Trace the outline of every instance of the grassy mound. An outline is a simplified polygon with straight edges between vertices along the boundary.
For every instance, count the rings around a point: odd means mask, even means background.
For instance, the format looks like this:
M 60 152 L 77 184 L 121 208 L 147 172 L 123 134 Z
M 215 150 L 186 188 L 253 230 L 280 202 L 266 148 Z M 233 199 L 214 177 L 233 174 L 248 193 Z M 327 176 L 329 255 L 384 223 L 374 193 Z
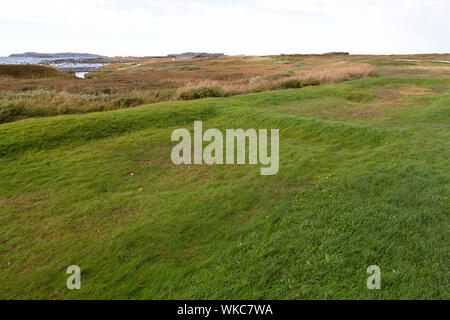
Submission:
M 197 88 L 193 88 L 182 91 L 179 95 L 179 99 L 182 100 L 191 100 L 204 98 L 211 97 L 222 97 L 225 95 L 223 91 L 219 88 L 213 87 L 201 87 Z
M 17 79 L 29 79 L 44 78 L 59 77 L 63 77 L 68 76 L 60 72 L 56 69 L 52 67 L 43 66 L 35 65 L 14 65 L 16 64 L 8 65 L 0 65 L 0 77 L 11 77 Z

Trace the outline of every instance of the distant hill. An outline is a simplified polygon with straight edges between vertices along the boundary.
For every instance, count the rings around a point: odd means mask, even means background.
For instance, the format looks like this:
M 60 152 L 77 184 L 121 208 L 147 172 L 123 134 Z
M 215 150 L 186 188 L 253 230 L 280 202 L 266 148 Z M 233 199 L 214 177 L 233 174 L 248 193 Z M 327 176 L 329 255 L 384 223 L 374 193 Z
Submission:
M 198 52 L 183 52 L 185 53 L 177 54 L 169 54 L 168 57 L 183 58 L 198 58 L 205 57 L 220 56 L 224 56 L 224 53 L 216 53 Z
M 198 52 L 186 52 L 179 55 L 184 56 L 201 56 L 205 57 L 218 56 L 224 56 L 224 53 L 216 53 Z
M 75 57 L 90 58 L 102 58 L 107 57 L 101 55 L 86 53 L 75 53 L 71 52 L 59 53 L 46 53 L 28 52 L 24 52 L 26 53 L 16 54 L 12 54 L 8 56 L 11 57 L 23 57 L 44 58 L 71 58 Z

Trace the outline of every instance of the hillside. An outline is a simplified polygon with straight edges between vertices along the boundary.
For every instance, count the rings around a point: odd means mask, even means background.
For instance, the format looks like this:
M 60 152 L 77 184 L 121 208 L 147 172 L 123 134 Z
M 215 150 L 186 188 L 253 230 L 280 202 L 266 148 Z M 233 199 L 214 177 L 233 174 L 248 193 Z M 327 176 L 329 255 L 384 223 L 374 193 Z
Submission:
M 188 101 L 171 101 L 120 110 L 29 119 L 0 124 L 0 268 L 2 272 L 0 298 L 89 299 L 192 299 L 262 299 L 399 299 L 448 299 L 448 245 L 450 169 L 450 78 L 380 76 L 334 84 Z M 211 128 L 278 128 L 280 132 L 280 170 L 275 176 L 261 176 L 256 165 L 173 165 L 170 157 L 174 142 L 170 141 L 171 132 L 179 127 L 192 130 L 194 120 L 202 120 L 204 129 Z M 366 290 L 366 267 L 375 264 L 382 269 L 383 290 Z M 72 264 L 81 266 L 83 290 L 67 290 L 65 269 Z

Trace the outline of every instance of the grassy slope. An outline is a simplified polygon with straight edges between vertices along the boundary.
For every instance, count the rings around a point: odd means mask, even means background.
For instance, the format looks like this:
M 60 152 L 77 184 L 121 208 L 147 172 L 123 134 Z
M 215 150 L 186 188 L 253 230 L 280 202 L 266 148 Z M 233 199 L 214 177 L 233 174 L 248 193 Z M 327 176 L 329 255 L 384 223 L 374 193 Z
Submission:
M 337 85 L 252 94 L 223 99 L 207 99 L 189 102 L 171 102 L 112 112 L 27 120 L 0 125 L 0 298 L 394 298 L 448 298 L 448 246 L 450 166 L 449 95 L 444 93 L 437 97 L 412 99 L 401 109 L 386 108 L 369 118 L 351 116 L 355 110 L 382 107 L 372 89 L 417 84 L 438 90 L 448 90 L 450 86 L 447 79 L 405 79 L 375 78 L 348 82 Z M 202 119 L 204 128 L 280 128 L 280 172 L 274 176 L 259 176 L 259 166 L 175 166 L 170 161 L 170 132 L 179 127 L 192 128 L 193 119 Z M 65 287 L 65 269 L 73 263 L 82 268 L 82 290 L 69 291 Z M 380 265 L 382 272 L 382 290 L 371 291 L 366 288 L 366 267 L 372 264 Z M 345 106 L 346 112 L 340 113 L 339 105 Z
M 55 68 L 51 67 L 35 65 L 6 65 L 2 64 L 0 67 L 0 77 L 10 77 L 16 79 L 25 79 L 48 78 L 53 78 L 57 77 L 64 78 L 70 78 L 67 74 L 62 73 Z

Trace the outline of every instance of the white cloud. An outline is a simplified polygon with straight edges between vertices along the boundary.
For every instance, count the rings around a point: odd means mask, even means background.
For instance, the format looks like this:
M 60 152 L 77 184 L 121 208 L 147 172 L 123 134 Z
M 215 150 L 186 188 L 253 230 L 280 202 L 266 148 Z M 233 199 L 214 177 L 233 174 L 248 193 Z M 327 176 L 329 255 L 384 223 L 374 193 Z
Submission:
M 0 33 L 0 40 L 3 44 L 0 55 L 23 50 L 44 51 L 65 51 L 69 50 L 98 52 L 113 55 L 149 55 L 183 51 L 220 51 L 232 54 L 257 54 L 302 52 L 306 53 L 342 50 L 358 53 L 397 53 L 450 51 L 449 30 L 450 3 L 445 0 L 420 1 L 416 0 L 380 0 L 376 1 L 322 0 L 310 1 L 271 0 L 227 1 L 166 1 L 144 0 L 121 1 L 91 0 L 63 1 L 49 0 L 33 1 L 16 0 L 3 3 L 0 12 L 0 29 L 8 31 Z M 27 34 L 25 28 L 31 29 Z

